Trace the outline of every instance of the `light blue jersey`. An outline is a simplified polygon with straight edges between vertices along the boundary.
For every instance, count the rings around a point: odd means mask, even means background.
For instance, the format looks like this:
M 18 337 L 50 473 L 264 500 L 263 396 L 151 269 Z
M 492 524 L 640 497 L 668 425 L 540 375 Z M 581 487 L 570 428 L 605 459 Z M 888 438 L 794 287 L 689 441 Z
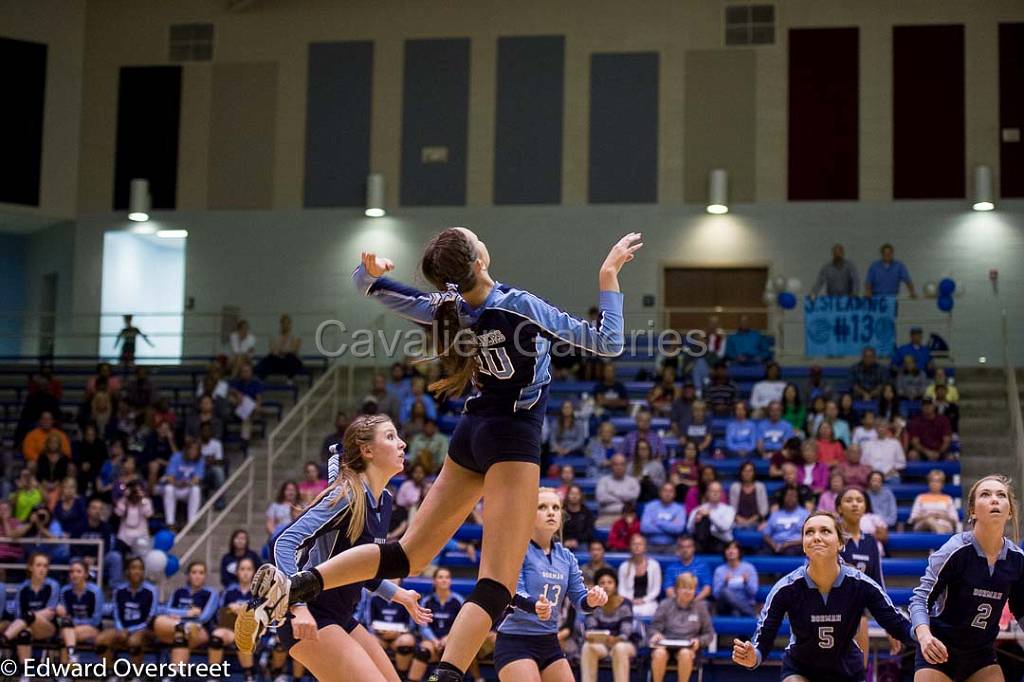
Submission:
M 524 559 L 517 586 L 517 595 L 533 602 L 545 596 L 552 604 L 552 617 L 542 622 L 534 612 L 515 608 L 498 627 L 499 634 L 529 635 L 556 635 L 558 630 L 558 617 L 563 599 L 568 598 L 579 611 L 588 612 L 592 610 L 586 603 L 587 590 L 576 558 L 573 553 L 558 542 L 553 542 L 550 553 L 546 554 L 542 548 L 531 540 Z

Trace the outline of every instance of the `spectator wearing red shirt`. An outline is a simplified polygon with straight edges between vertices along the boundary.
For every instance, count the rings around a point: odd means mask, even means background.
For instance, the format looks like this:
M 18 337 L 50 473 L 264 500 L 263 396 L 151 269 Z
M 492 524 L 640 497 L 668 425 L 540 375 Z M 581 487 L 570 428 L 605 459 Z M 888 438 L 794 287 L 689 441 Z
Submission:
M 844 449 L 841 441 L 836 440 L 832 425 L 829 421 L 825 420 L 819 425 L 816 436 L 816 440 L 818 460 L 827 467 L 841 463 L 844 459 Z
M 640 521 L 636 513 L 636 505 L 632 502 L 628 501 L 623 504 L 622 515 L 612 526 L 609 533 L 607 548 L 613 551 L 628 551 L 630 544 L 630 538 L 635 534 L 641 534 Z
M 912 419 L 907 429 L 910 447 L 914 451 L 920 456 L 928 460 L 933 461 L 943 458 L 948 454 L 952 438 L 952 427 L 947 417 L 937 413 L 934 403 L 931 399 L 924 399 L 922 403 L 922 410 L 921 414 Z
M 861 463 L 861 452 L 860 447 L 856 444 L 851 444 L 846 452 L 845 461 L 840 463 L 835 467 L 834 471 L 841 474 L 846 482 L 846 487 L 855 488 L 863 492 L 867 489 L 870 475 L 872 470 L 870 466 Z

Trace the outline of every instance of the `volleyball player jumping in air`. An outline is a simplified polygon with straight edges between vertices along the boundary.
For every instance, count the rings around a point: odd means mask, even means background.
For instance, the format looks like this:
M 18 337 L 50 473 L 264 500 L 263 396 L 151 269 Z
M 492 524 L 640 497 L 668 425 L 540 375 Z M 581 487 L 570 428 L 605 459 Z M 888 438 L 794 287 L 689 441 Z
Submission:
M 528 292 L 495 281 L 490 274 L 491 257 L 485 244 L 468 228 L 448 228 L 429 241 L 420 264 L 423 274 L 439 291 L 427 294 L 382 276 L 395 267 L 391 261 L 366 252 L 352 278 L 361 292 L 424 326 L 437 323 L 434 343 L 447 375 L 429 388 L 445 397 L 460 396 L 472 379 L 477 392 L 468 399 L 453 436 L 443 468 L 400 542 L 353 548 L 310 570 L 289 576 L 292 571 L 263 566 L 254 579 L 254 608 L 246 618 L 258 624 L 251 637 L 271 623 L 281 621 L 291 604 L 311 599 L 323 590 L 371 579 L 403 578 L 421 571 L 453 535 L 482 496 L 486 498 L 482 555 L 478 581 L 457 617 L 433 681 L 461 680 L 488 632 L 510 603 L 535 518 L 539 473 L 540 435 L 546 407 L 551 341 L 560 338 L 600 356 L 617 356 L 623 348 L 622 296 L 617 276 L 642 245 L 639 233 L 628 233 L 613 246 L 599 270 L 599 319 L 596 327 L 573 317 Z
M 1008 600 L 1012 615 L 1019 620 L 1024 618 L 1024 553 L 1018 545 L 1019 531 L 1014 490 L 1009 479 L 1001 475 L 989 475 L 980 480 L 970 489 L 967 506 L 968 522 L 974 530 L 956 534 L 929 558 L 927 571 L 910 599 L 910 612 L 918 645 L 915 663 L 915 682 L 943 682 L 952 681 L 989 682 L 1002 681 L 1004 677 L 996 659 L 995 644 L 1001 615 Z M 1005 537 L 1006 524 L 1012 520 L 1014 527 L 1014 542 Z
M 866 607 L 891 636 L 912 645 L 909 621 L 898 611 L 882 588 L 863 573 L 840 562 L 839 553 L 844 544 L 835 516 L 825 512 L 817 512 L 808 517 L 802 528 L 802 544 L 808 563 L 782 578 L 771 590 L 758 620 L 756 632 L 751 642 L 735 640 L 732 657 L 735 662 L 748 668 L 758 667 L 771 651 L 784 616 L 788 614 L 792 633 L 791 640 L 785 651 L 780 679 L 784 682 L 818 682 L 825 679 L 840 682 L 864 682 L 865 668 L 862 653 L 854 640 Z

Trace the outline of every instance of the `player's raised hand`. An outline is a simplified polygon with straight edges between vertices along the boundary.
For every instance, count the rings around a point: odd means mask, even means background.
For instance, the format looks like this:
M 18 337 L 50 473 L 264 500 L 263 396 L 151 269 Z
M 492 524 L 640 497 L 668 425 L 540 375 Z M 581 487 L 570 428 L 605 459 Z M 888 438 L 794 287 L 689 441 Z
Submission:
M 734 643 L 732 656 L 732 660 L 738 664 L 748 668 L 754 668 L 757 664 L 757 658 L 756 651 L 751 642 L 734 639 Z
M 595 585 L 588 590 L 586 602 L 592 608 L 596 608 L 602 606 L 607 603 L 608 595 L 604 589 Z
M 552 604 L 543 594 L 536 602 L 535 611 L 538 617 L 541 621 L 545 621 L 549 620 L 551 616 Z
M 379 277 L 395 268 L 393 261 L 370 252 L 361 252 L 361 261 L 368 274 L 374 277 Z
M 617 273 L 624 264 L 632 260 L 635 254 L 644 244 L 640 241 L 642 233 L 636 232 L 631 232 L 620 239 L 612 248 L 609 252 L 601 269 L 609 269 Z
M 402 605 L 410 615 L 415 623 L 419 625 L 424 625 L 432 621 L 432 612 L 419 604 L 420 596 L 418 592 L 412 590 L 400 589 L 391 600 Z

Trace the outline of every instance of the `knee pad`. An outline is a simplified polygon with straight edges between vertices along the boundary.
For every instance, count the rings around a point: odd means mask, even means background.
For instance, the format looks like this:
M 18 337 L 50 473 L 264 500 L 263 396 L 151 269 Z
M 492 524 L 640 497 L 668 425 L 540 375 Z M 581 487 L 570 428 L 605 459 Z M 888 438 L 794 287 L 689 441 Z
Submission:
M 215 636 L 211 636 L 208 646 L 209 649 L 216 650 L 221 650 L 225 647 L 224 642 L 220 637 Z
M 404 655 L 409 655 L 414 654 L 415 647 L 406 645 L 404 646 L 398 646 L 395 650 L 397 654 Z
M 288 651 L 279 640 L 275 638 L 275 640 L 272 647 L 272 651 L 276 653 L 285 653 Z
M 62 629 L 73 628 L 74 624 L 71 618 L 67 617 L 58 616 L 55 621 L 55 624 L 58 630 Z
M 400 579 L 408 577 L 411 571 L 407 555 L 399 542 L 388 542 L 380 546 L 380 561 L 375 580 L 392 579 Z
M 511 602 L 512 596 L 508 589 L 502 584 L 489 578 L 483 578 L 478 581 L 466 601 L 474 603 L 486 612 L 494 624 L 500 619 Z
M 187 639 L 184 622 L 180 622 L 175 625 L 172 646 L 179 647 L 187 646 Z
M 26 629 L 21 631 L 16 638 L 16 645 L 31 645 L 32 641 L 32 635 L 30 631 Z
M 413 654 L 414 658 L 419 661 L 426 663 L 429 663 L 431 658 L 431 653 L 426 649 L 421 646 L 417 646 Z
M 28 612 L 24 618 L 25 623 L 30 626 L 35 622 L 36 616 L 34 612 Z

